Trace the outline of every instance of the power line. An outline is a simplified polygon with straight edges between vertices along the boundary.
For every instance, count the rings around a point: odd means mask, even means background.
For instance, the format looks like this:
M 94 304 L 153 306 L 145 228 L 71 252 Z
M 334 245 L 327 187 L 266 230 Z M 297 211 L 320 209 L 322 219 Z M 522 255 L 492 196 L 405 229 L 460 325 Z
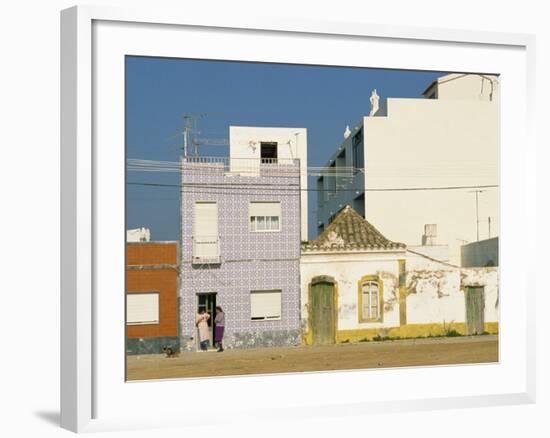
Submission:
M 365 173 L 365 169 L 352 166 L 330 166 L 326 167 L 310 166 L 306 168 L 298 167 L 296 160 L 288 159 L 281 159 L 271 163 L 267 163 L 265 167 L 261 167 L 259 160 L 242 157 L 219 157 L 188 157 L 189 162 L 182 162 L 135 159 L 127 158 L 127 170 L 133 172 L 164 172 L 181 173 L 182 167 L 189 172 L 204 171 L 210 169 L 217 171 L 232 172 L 236 174 L 251 174 L 256 175 L 265 171 L 270 176 L 276 176 L 303 175 L 323 177 L 332 177 L 344 179 L 354 178 L 358 173 L 377 178 L 438 178 L 442 176 L 451 177 L 472 177 L 472 166 L 459 166 L 451 164 L 443 166 L 439 165 L 425 164 L 413 167 L 407 166 L 400 167 L 394 163 L 379 163 Z M 485 168 L 477 166 L 475 174 L 478 177 L 497 177 L 499 168 L 488 164 Z M 271 167 L 269 164 L 280 165 Z M 198 164 L 195 168 L 194 164 Z
M 214 184 L 206 183 L 187 183 L 182 185 L 178 184 L 149 183 L 137 182 L 127 182 L 126 185 L 133 185 L 159 187 L 190 188 L 201 187 L 201 188 L 230 189 L 234 190 L 239 189 L 248 189 L 248 187 L 264 190 L 287 191 L 295 191 L 328 192 L 332 193 L 345 192 L 374 192 L 397 191 L 417 191 L 440 190 L 486 189 L 491 188 L 498 188 L 500 185 L 477 185 L 461 186 L 415 187 L 387 188 L 366 188 L 361 190 L 351 189 L 340 189 L 335 191 L 327 189 L 300 188 L 296 185 L 289 185 L 271 184 L 267 185 L 263 184 L 218 183 Z M 295 186 L 298 188 L 287 189 L 283 186 Z

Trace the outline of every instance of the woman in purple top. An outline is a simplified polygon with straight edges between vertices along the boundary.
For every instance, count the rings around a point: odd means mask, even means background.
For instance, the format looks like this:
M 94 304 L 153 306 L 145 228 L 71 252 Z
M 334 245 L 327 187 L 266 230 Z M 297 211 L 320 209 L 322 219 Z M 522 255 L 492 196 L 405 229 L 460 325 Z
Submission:
M 214 322 L 215 322 L 215 334 L 214 338 L 215 344 L 218 348 L 217 352 L 222 352 L 224 351 L 222 342 L 224 333 L 225 321 L 225 314 L 220 306 L 216 306 L 216 314 Z

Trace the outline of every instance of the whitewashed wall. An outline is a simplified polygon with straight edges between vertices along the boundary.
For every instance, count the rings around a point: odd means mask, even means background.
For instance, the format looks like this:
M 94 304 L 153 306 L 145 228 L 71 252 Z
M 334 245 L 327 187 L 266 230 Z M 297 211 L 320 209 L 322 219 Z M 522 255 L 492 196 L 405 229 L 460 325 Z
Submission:
M 475 98 L 457 99 L 455 89 L 460 84 L 456 81 L 441 87 L 449 96 L 444 99 L 387 99 L 388 117 L 364 117 L 365 188 L 437 187 L 448 186 L 472 186 L 498 184 L 499 142 L 499 102 L 482 100 Z M 419 245 L 424 224 L 431 223 L 438 225 L 438 243 L 449 244 L 451 261 L 455 264 L 460 264 L 460 246 L 464 241 L 476 241 L 476 213 L 475 194 L 464 190 L 367 192 L 365 199 L 365 217 L 375 224 L 382 224 L 386 237 L 411 245 Z M 492 217 L 491 230 L 492 237 L 499 234 L 499 190 L 491 187 L 479 195 L 480 240 L 488 237 L 488 216 Z M 480 92 L 480 82 L 471 83 L 472 92 Z M 398 206 L 399 213 L 388 214 Z
M 465 99 L 489 101 L 491 99 L 498 100 L 500 96 L 499 80 L 496 76 L 480 75 L 474 75 L 451 74 L 441 77 L 437 86 L 437 99 Z
M 471 285 L 485 286 L 485 322 L 498 322 L 498 268 L 461 268 L 409 253 L 407 253 L 407 278 L 406 282 L 407 290 L 407 323 L 411 324 L 465 322 L 465 295 L 461 287 Z
M 397 327 L 400 325 L 399 314 L 399 289 L 398 278 L 399 272 L 398 259 L 406 259 L 407 313 L 407 324 L 454 323 L 465 323 L 465 296 L 461 287 L 469 285 L 485 286 L 485 322 L 499 322 L 498 301 L 498 268 L 461 268 L 407 252 L 371 253 L 334 253 L 314 254 L 302 253 L 300 268 L 301 280 L 301 309 L 302 327 L 306 329 L 308 321 L 308 298 L 309 285 L 314 277 L 324 275 L 332 277 L 337 282 L 338 294 L 338 330 L 348 330 Z M 358 282 L 364 275 L 379 275 L 383 283 L 383 322 L 360 323 L 358 316 Z
M 301 286 L 302 324 L 307 328 L 308 314 L 308 287 L 314 277 L 323 275 L 332 276 L 337 283 L 338 293 L 338 330 L 349 330 L 363 328 L 399 327 L 398 259 L 406 257 L 404 250 L 395 252 L 349 253 L 302 254 L 301 265 Z M 384 314 L 383 322 L 358 323 L 358 282 L 364 275 L 379 275 L 383 283 Z

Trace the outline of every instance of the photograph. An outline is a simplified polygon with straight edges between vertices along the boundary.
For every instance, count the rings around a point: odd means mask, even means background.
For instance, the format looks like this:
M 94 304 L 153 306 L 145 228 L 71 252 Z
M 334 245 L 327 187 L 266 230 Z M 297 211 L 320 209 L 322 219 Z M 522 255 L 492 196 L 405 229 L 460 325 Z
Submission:
M 233 60 L 191 59 L 125 55 L 125 170 L 125 276 L 126 313 L 119 318 L 125 333 L 126 381 L 173 379 L 494 363 L 499 361 L 500 96 L 500 74 L 493 72 L 432 71 L 332 65 L 290 64 Z

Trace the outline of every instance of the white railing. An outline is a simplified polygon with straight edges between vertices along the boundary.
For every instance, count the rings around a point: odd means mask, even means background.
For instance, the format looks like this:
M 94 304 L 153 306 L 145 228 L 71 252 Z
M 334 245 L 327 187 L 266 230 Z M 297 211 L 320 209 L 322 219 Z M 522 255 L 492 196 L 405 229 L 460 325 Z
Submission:
M 220 263 L 221 259 L 220 254 L 220 241 L 219 236 L 215 236 L 193 236 L 192 239 L 193 244 L 192 247 L 193 252 L 192 255 L 192 260 L 194 264 L 205 263 Z
M 250 167 L 251 162 L 256 169 L 263 164 L 265 169 L 270 169 L 279 166 L 294 167 L 300 160 L 287 158 L 282 159 L 240 158 L 218 157 L 187 157 L 182 159 L 184 164 L 187 163 L 199 164 L 206 168 L 228 171 L 232 160 L 239 167 Z M 127 158 L 127 170 L 133 172 L 162 172 L 166 173 L 170 172 L 177 173 L 181 172 L 181 163 L 176 161 L 166 161 L 150 160 Z M 307 176 L 329 177 L 340 176 L 354 177 L 359 172 L 364 173 L 364 169 L 360 169 L 352 167 L 317 167 L 307 166 Z
M 274 165 L 272 164 L 283 165 L 295 165 L 299 163 L 299 159 L 289 158 L 266 158 L 244 157 L 213 157 L 199 156 L 193 157 L 189 156 L 183 158 L 183 162 L 192 163 L 203 163 L 207 164 L 212 163 L 228 165 L 234 162 L 253 165 L 260 164 Z

